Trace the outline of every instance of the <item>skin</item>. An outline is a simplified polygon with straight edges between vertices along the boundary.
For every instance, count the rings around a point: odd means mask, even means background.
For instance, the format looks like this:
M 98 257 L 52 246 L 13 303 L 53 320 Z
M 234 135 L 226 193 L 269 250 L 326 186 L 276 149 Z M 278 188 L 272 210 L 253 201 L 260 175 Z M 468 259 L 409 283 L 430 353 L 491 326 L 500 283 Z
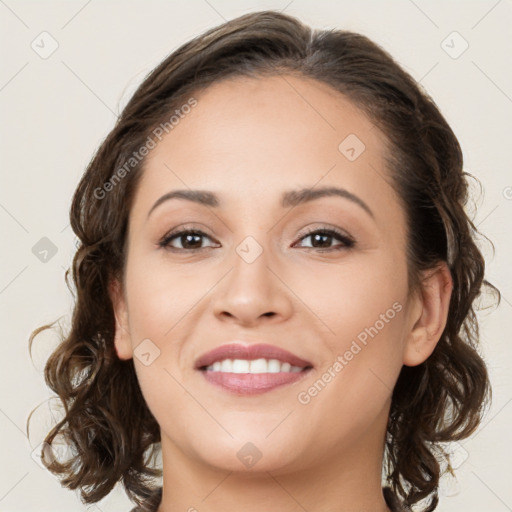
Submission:
M 119 358 L 133 358 L 142 392 L 161 429 L 164 479 L 163 498 L 158 511 L 239 511 L 294 511 L 388 511 L 380 488 L 383 450 L 392 390 L 402 366 L 421 364 L 432 352 L 445 326 L 453 283 L 445 264 L 424 274 L 423 287 L 408 298 L 405 214 L 389 180 L 384 161 L 384 136 L 349 100 L 328 86 L 313 80 L 286 75 L 281 77 L 237 78 L 219 82 L 197 95 L 198 105 L 151 151 L 130 213 L 127 264 L 123 283 L 110 283 L 117 323 L 115 344 Z M 208 383 L 193 366 L 197 356 L 232 340 L 275 344 L 313 363 L 313 371 L 300 381 L 257 396 L 236 396 Z M 366 328 L 372 326 L 397 302 L 401 308 L 307 405 L 299 402 L 298 393 L 307 391 Z M 280 206 L 281 193 L 290 189 L 341 186 L 356 195 L 370 207 L 373 217 L 357 204 L 337 196 L 323 197 L 292 208 Z M 147 216 L 156 200 L 173 189 L 197 189 L 215 192 L 223 203 L 216 209 L 181 199 L 167 200 Z M 176 251 L 157 246 L 167 232 L 185 226 L 207 233 L 188 250 L 180 249 L 188 241 L 178 237 L 171 242 Z M 325 247 L 344 247 L 337 237 L 319 241 L 305 235 L 306 228 L 337 228 L 357 241 L 355 247 L 325 252 Z M 337 147 L 351 133 L 365 143 L 365 151 L 352 162 Z M 252 236 L 262 249 L 262 254 L 249 264 L 235 250 L 247 236 Z M 161 352 L 147 367 L 133 351 L 146 338 Z M 236 455 L 249 441 L 262 455 L 250 469 Z

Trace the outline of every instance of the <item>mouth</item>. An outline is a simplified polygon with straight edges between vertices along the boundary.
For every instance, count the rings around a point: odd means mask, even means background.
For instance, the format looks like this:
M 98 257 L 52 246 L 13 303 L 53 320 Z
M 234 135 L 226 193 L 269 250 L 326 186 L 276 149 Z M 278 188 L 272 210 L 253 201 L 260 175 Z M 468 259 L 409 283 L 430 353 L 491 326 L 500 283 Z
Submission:
M 285 350 L 275 346 L 263 344 L 251 345 L 245 345 L 238 343 L 231 343 L 217 348 L 199 357 L 194 367 L 200 371 L 209 383 L 219 386 L 229 392 L 240 395 L 247 395 L 263 393 L 300 380 L 313 369 L 313 364 Z

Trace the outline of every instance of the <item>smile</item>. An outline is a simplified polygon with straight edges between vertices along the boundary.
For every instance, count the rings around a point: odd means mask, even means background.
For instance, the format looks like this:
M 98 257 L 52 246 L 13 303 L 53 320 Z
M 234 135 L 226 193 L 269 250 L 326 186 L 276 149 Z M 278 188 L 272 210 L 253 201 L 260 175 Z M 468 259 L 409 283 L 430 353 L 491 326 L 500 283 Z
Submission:
M 289 363 L 273 359 L 268 360 L 264 359 L 249 360 L 233 359 L 226 359 L 215 362 L 211 365 L 199 369 L 207 382 L 232 394 L 240 396 L 257 395 L 275 390 L 303 379 L 312 370 L 312 366 L 301 367 L 293 366 Z
M 237 359 L 225 359 L 221 361 L 217 361 L 206 367 L 206 371 L 230 373 L 243 374 L 247 373 L 252 374 L 277 373 L 282 372 L 288 373 L 301 372 L 305 367 L 295 366 L 287 362 L 282 362 L 276 359 L 267 359 L 261 358 L 253 360 Z

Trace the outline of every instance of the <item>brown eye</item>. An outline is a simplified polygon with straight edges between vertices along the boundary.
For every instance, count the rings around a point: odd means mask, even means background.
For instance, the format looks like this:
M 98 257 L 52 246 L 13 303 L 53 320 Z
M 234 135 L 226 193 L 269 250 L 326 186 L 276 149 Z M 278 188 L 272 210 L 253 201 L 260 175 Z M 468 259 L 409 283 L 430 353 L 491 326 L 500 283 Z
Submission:
M 355 241 L 344 234 L 333 229 L 317 229 L 309 232 L 301 237 L 300 240 L 311 239 L 311 245 L 302 247 L 319 250 L 325 252 L 345 249 L 349 249 L 355 245 Z M 212 240 L 207 234 L 199 230 L 188 229 L 174 232 L 165 235 L 159 243 L 159 246 L 173 251 L 198 251 L 209 247 L 213 247 L 213 245 L 203 247 L 202 244 L 204 238 Z M 334 240 L 339 240 L 340 244 L 333 246 L 331 245 Z
M 167 235 L 160 241 L 159 246 L 171 249 L 172 250 L 197 250 L 205 248 L 201 246 L 203 237 L 210 238 L 204 232 L 196 230 L 184 230 L 176 232 Z M 171 244 L 174 240 L 178 241 L 179 245 L 177 248 Z
M 356 244 L 352 239 L 342 233 L 332 229 L 322 229 L 310 231 L 299 240 L 311 239 L 311 245 L 308 247 L 313 249 L 336 250 L 347 249 L 352 247 Z M 341 245 L 332 247 L 331 244 L 334 238 L 341 242 Z

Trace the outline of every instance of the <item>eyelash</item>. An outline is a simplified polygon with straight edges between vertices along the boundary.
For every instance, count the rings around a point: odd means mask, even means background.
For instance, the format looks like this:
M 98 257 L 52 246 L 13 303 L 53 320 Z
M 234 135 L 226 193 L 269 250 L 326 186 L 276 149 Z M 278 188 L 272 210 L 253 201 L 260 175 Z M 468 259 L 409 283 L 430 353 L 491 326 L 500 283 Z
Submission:
M 354 240 L 338 230 L 330 228 L 319 229 L 317 228 L 308 231 L 299 238 L 300 241 L 315 234 L 319 234 L 336 238 L 344 244 L 337 247 L 324 248 L 306 247 L 306 249 L 314 249 L 320 252 L 328 252 L 352 249 L 356 244 L 355 240 Z M 175 252 L 194 252 L 207 248 L 186 249 L 170 247 L 169 245 L 172 240 L 190 234 L 204 236 L 210 238 L 207 234 L 199 230 L 191 229 L 185 229 L 181 231 L 177 231 L 166 234 L 158 243 L 159 247 Z

